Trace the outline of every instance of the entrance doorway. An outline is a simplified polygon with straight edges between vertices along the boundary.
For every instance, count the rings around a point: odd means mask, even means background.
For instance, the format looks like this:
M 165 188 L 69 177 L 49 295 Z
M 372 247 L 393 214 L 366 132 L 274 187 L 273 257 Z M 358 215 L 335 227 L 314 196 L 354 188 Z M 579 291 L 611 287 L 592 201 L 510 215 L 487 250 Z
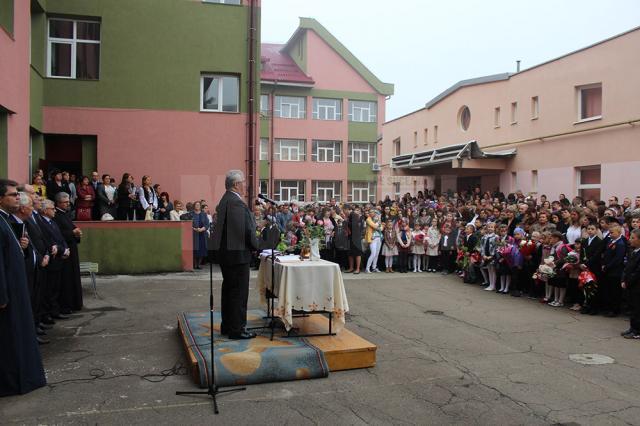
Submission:
M 458 177 L 457 182 L 457 188 L 458 192 L 468 191 L 471 192 L 477 187 L 481 186 L 481 177 Z
M 54 170 L 67 171 L 71 174 L 75 174 L 79 178 L 84 175 L 88 175 L 92 170 L 96 170 L 97 160 L 97 145 L 95 136 L 74 135 L 53 135 L 49 134 L 44 136 L 44 159 L 39 161 L 39 166 L 47 177 Z

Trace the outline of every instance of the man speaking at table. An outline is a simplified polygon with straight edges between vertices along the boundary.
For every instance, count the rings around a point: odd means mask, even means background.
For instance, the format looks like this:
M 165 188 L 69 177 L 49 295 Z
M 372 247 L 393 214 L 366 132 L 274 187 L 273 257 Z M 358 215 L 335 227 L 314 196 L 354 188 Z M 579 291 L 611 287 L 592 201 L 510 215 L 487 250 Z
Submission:
M 223 277 L 221 300 L 221 313 L 222 319 L 220 332 L 232 339 L 249 339 L 254 338 L 256 334 L 246 331 L 246 325 L 247 303 L 249 291 L 249 285 L 250 263 L 252 259 L 252 251 L 258 250 L 258 244 L 256 236 L 256 224 L 253 216 L 243 199 L 246 184 L 243 172 L 239 170 L 231 170 L 225 175 L 225 192 L 217 207 L 217 220 L 212 236 L 212 250 L 216 253 L 216 257 L 221 269 Z

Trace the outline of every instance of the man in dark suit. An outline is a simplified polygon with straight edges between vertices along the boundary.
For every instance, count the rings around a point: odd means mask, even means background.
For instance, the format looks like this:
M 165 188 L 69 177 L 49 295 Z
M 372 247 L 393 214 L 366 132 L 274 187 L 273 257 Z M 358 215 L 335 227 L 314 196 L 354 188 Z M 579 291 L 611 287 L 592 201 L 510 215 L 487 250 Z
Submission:
M 635 229 L 631 232 L 630 241 L 631 250 L 622 277 L 622 288 L 628 290 L 632 307 L 632 312 L 630 318 L 630 328 L 626 331 L 622 333 L 622 336 L 628 339 L 640 339 L 640 229 Z
M 59 301 L 62 314 L 68 315 L 74 311 L 82 310 L 83 305 L 83 299 L 80 272 L 78 246 L 82 235 L 82 231 L 73 222 L 69 216 L 70 202 L 70 197 L 65 193 L 61 193 L 56 196 L 56 213 L 53 219 L 57 224 L 64 239 L 70 251 L 68 260 L 64 262 L 62 270 L 61 289 Z
M 220 265 L 223 277 L 221 300 L 221 312 L 222 318 L 221 333 L 227 335 L 231 339 L 249 339 L 255 337 L 255 333 L 246 332 L 246 317 L 249 288 L 249 275 L 252 252 L 258 249 L 258 244 L 256 236 L 256 225 L 253 215 L 243 200 L 245 192 L 245 181 L 244 174 L 238 170 L 232 170 L 227 173 L 225 180 L 226 191 L 217 207 L 217 221 L 212 236 L 212 248 L 216 253 L 217 260 Z
M 604 247 L 602 239 L 597 235 L 598 229 L 596 222 L 588 223 L 587 230 L 588 237 L 582 240 L 582 254 L 581 258 L 583 269 L 587 269 L 595 274 L 598 283 L 602 286 L 602 254 Z M 603 292 L 599 287 L 595 294 L 588 298 L 580 311 L 581 313 L 595 315 L 598 313 L 598 309 L 602 306 Z
M 604 249 L 602 260 L 602 269 L 604 277 L 604 303 L 606 311 L 605 315 L 609 317 L 616 317 L 620 312 L 622 297 L 621 279 L 624 269 L 624 263 L 626 252 L 626 243 L 622 234 L 622 227 L 618 224 L 612 224 L 609 228 L 609 234 L 610 240 Z

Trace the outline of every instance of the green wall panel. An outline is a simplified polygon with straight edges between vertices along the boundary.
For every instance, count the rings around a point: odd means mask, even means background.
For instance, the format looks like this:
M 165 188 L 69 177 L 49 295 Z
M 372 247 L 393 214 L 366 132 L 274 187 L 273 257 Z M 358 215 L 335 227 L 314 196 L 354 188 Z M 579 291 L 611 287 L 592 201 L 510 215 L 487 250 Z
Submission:
M 86 176 L 90 176 L 92 171 L 98 170 L 97 157 L 97 138 L 94 136 L 83 136 L 81 141 L 82 145 L 82 173 Z M 117 180 L 118 182 L 118 176 L 113 176 Z
M 31 65 L 40 75 L 42 77 L 46 75 L 45 61 L 46 57 L 45 53 L 46 39 L 46 16 L 44 12 L 32 7 L 31 16 Z
M 247 30 L 249 7 L 204 3 L 196 1 L 156 0 L 59 0 L 47 3 L 47 15 L 74 16 L 101 19 L 100 78 L 97 82 L 48 78 L 44 85 L 44 105 L 56 106 L 133 108 L 200 111 L 200 77 L 202 73 L 228 73 L 240 76 L 241 112 L 247 112 Z M 256 53 L 259 58 L 259 48 Z
M 39 167 L 39 160 L 45 158 L 44 135 L 38 132 L 32 131 L 31 134 L 31 153 L 32 151 L 31 169 L 34 173 Z M 31 179 L 31 176 L 28 177 Z
M 305 72 L 307 71 L 307 36 L 306 32 L 299 34 L 296 39 L 294 43 L 289 47 L 288 52 L 291 57 L 296 64 Z
M 14 0 L 0 0 L 0 26 L 9 34 L 13 35 L 14 29 Z
M 43 108 L 42 110 L 43 102 L 43 79 L 39 73 L 31 66 L 30 71 L 30 126 L 42 132 Z
M 261 118 L 259 122 L 260 128 L 260 137 L 263 138 L 267 138 L 269 137 L 270 127 L 270 120 L 266 118 Z
M 8 114 L 0 110 L 0 178 L 7 178 L 8 174 Z
M 260 168 L 259 179 L 268 179 L 269 177 L 269 165 L 268 161 L 264 160 L 259 161 L 260 165 L 259 166 Z
M 377 130 L 377 123 L 372 123 L 350 122 L 348 131 L 349 137 L 349 141 L 372 142 L 377 142 L 378 137 Z
M 372 164 L 354 164 L 348 163 L 348 181 L 376 181 L 378 175 L 374 172 L 372 172 Z
M 78 247 L 81 262 L 94 262 L 99 264 L 99 270 L 101 274 L 137 274 L 144 273 L 182 271 L 182 260 L 181 231 L 178 227 L 174 229 L 144 228 L 84 228 L 82 240 Z

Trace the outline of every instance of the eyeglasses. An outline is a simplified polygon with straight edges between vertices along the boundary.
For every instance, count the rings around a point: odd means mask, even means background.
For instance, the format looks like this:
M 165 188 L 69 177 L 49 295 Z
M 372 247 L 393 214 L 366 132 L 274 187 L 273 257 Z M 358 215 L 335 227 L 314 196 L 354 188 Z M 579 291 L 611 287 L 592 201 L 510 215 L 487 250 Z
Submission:
M 18 197 L 19 195 L 19 193 L 17 192 L 12 192 L 10 193 L 5 193 L 4 197 L 5 196 L 10 197 L 10 196 L 14 197 Z

